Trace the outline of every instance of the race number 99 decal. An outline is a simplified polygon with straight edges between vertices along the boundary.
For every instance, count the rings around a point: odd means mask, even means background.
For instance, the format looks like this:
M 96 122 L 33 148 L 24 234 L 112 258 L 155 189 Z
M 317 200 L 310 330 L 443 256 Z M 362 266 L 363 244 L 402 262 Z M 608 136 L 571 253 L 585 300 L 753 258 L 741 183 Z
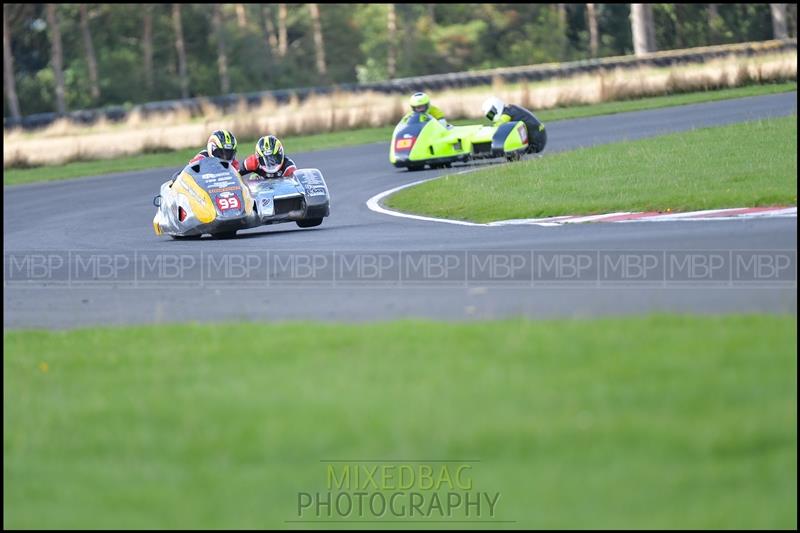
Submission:
M 228 197 L 217 197 L 216 202 L 220 210 L 222 211 L 230 209 L 238 209 L 242 206 L 237 196 L 232 195 Z

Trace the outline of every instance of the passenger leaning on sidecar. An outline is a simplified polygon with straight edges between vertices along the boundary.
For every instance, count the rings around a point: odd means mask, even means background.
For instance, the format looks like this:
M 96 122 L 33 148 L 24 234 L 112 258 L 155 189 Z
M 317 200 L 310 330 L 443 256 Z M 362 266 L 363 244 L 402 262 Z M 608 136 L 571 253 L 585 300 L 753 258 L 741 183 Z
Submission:
M 491 97 L 483 103 L 482 108 L 486 118 L 498 124 L 513 121 L 523 121 L 526 125 L 528 133 L 529 143 L 528 153 L 539 153 L 545 148 L 547 137 L 545 126 L 528 110 L 520 106 L 514 105 L 505 105 L 503 101 L 496 97 Z
M 277 137 L 273 135 L 268 135 L 260 138 L 256 143 L 255 148 L 255 154 L 248 156 L 244 161 L 240 173 L 243 177 L 250 173 L 254 173 L 263 178 L 273 178 L 288 177 L 292 175 L 297 168 L 294 162 L 290 158 L 285 156 L 283 145 Z

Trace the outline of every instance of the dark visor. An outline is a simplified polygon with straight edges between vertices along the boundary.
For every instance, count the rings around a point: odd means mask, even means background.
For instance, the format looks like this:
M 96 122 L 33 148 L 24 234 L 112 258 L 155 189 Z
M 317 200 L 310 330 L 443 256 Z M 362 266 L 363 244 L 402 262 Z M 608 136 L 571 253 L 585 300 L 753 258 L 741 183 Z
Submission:
M 226 160 L 231 161 L 233 160 L 236 154 L 236 149 L 226 149 L 215 147 L 213 150 L 212 155 L 215 157 Z
M 259 157 L 259 162 L 262 167 L 264 167 L 270 171 L 274 171 L 283 161 L 279 154 L 268 154 L 262 157 Z

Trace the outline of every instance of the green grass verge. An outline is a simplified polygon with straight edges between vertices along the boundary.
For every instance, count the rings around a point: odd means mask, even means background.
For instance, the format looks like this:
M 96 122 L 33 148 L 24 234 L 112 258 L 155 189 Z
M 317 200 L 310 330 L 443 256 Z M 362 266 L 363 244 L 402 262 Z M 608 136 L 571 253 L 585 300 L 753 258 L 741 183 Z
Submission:
M 42 181 L 47 181 L 172 166 L 177 167 L 197 153 L 197 148 L 162 153 L 129 156 L 106 160 L 74 162 L 62 165 L 40 167 L 29 169 L 4 169 L 4 186 Z M 797 83 L 771 84 L 641 99 L 592 105 L 537 111 L 537 116 L 545 123 L 561 120 L 672 106 L 734 98 L 778 93 L 796 90 Z M 284 138 L 284 144 L 291 153 L 300 153 L 323 149 L 357 145 L 375 142 L 389 141 L 394 125 L 381 127 Z M 240 146 L 249 149 L 256 140 L 240 140 Z M 473 124 L 475 120 L 454 120 L 454 124 Z
M 797 205 L 797 120 L 795 116 L 701 129 L 642 140 L 591 147 L 512 164 L 500 165 L 460 175 L 452 175 L 403 190 L 387 198 L 385 205 L 401 211 L 445 218 L 487 222 L 499 220 L 580 214 L 595 214 L 619 211 L 682 211 L 717 208 L 780 205 Z
M 797 527 L 796 317 L 751 315 L 715 317 L 658 315 L 635 318 L 536 321 L 516 320 L 462 324 L 404 321 L 361 325 L 312 323 L 157 326 L 52 331 L 5 331 L 3 364 L 4 528 L 286 528 L 297 518 L 298 492 L 327 492 L 327 460 L 478 460 L 467 474 L 473 492 L 501 493 L 494 518 L 516 522 L 495 527 L 560 528 L 791 528 Z M 430 496 L 421 483 L 413 488 Z

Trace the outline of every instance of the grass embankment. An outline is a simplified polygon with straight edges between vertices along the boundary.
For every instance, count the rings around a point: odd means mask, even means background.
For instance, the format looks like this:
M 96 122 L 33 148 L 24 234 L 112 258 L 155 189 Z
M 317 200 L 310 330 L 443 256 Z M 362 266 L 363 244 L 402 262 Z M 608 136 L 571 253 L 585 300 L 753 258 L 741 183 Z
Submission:
M 393 209 L 431 216 L 480 222 L 563 215 L 594 214 L 622 211 L 683 211 L 718 208 L 781 205 L 797 205 L 797 116 L 787 117 L 702 129 L 641 140 L 597 146 L 462 174 L 449 176 L 400 191 L 386 199 L 386 205 Z
M 173 166 L 177 167 L 195 155 L 201 147 L 160 153 L 121 157 L 112 159 L 89 161 L 78 161 L 65 164 L 24 169 L 4 169 L 4 185 L 10 185 L 43 181 L 47 181 Z M 561 120 L 594 116 L 742 97 L 784 92 L 796 90 L 796 83 L 779 83 L 676 95 L 553 109 L 535 113 L 545 123 Z M 286 137 L 283 141 L 286 148 L 290 153 L 295 154 L 323 149 L 389 141 L 394 125 L 375 128 L 368 128 L 313 135 Z M 240 155 L 250 153 L 256 139 L 239 139 Z M 456 124 L 475 124 L 475 120 L 456 120 Z
M 518 320 L 461 324 L 404 321 L 363 325 L 304 323 L 165 326 L 85 329 L 66 332 L 12 331 L 4 332 L 4 528 L 284 528 L 298 517 L 298 492 L 325 493 L 328 460 L 475 460 L 468 475 L 474 492 L 501 493 L 493 519 L 515 521 L 494 527 L 562 528 L 796 528 L 797 401 L 796 316 L 663 316 L 618 319 L 532 321 Z M 431 496 L 420 484 L 412 489 Z

